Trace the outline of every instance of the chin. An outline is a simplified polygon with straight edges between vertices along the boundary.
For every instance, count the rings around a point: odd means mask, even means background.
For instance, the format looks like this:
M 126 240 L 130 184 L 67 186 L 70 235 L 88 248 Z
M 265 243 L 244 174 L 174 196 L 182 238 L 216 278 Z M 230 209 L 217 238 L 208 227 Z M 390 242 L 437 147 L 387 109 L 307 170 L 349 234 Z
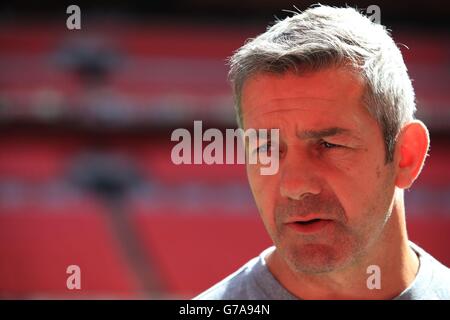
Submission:
M 340 245 L 337 247 L 333 245 L 323 244 L 317 244 L 312 243 L 308 244 L 298 245 L 288 247 L 281 251 L 286 261 L 292 270 L 299 273 L 305 273 L 316 274 L 333 272 L 350 264 L 353 259 L 353 255 L 351 254 L 351 250 Z

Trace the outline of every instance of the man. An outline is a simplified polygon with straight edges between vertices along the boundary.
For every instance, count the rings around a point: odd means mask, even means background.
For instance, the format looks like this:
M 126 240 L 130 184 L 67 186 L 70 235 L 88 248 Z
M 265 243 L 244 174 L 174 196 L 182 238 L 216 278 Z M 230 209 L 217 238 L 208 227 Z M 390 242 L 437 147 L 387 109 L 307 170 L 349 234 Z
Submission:
M 422 122 L 414 119 L 415 105 L 413 88 L 400 52 L 383 26 L 373 23 L 353 9 L 318 6 L 280 21 L 265 32 L 240 48 L 231 59 L 230 79 L 233 85 L 239 124 L 244 129 L 279 128 L 279 138 L 259 143 L 259 149 L 279 151 L 279 171 L 274 175 L 260 175 L 259 164 L 246 164 L 249 183 L 263 222 L 274 244 L 234 273 L 200 295 L 195 299 L 450 299 L 450 270 L 408 239 L 405 221 L 404 190 L 410 187 L 422 169 L 429 145 L 428 130 Z

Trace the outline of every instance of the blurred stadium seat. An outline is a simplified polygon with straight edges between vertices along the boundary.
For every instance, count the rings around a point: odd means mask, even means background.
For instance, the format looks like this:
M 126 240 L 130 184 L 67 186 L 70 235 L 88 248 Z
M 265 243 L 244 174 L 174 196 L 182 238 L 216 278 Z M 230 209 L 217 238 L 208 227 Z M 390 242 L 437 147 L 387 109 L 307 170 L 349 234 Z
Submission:
M 80 298 L 85 297 L 110 298 L 120 297 L 124 298 L 131 297 L 137 294 L 139 290 L 139 284 L 129 268 L 122 254 L 105 216 L 105 209 L 98 202 L 87 199 L 72 202 L 68 201 L 57 205 L 49 203 L 22 203 L 10 207 L 0 203 L 0 298 L 44 298 L 67 297 L 71 292 L 66 286 L 67 277 L 66 270 L 69 265 L 77 265 L 81 268 L 82 290 L 77 294 Z
M 424 248 L 442 263 L 449 267 L 450 263 L 450 258 L 448 245 L 450 242 L 450 219 L 448 212 L 443 211 L 440 213 L 427 212 L 419 216 L 408 217 L 407 219 L 408 233 L 411 241 Z
M 222 206 L 208 207 L 195 210 L 187 210 L 182 207 L 168 207 L 164 208 L 150 209 L 136 208 L 133 213 L 136 228 L 140 237 L 156 261 L 169 291 L 181 297 L 190 298 L 199 293 L 219 280 L 232 273 L 241 265 L 269 246 L 271 242 L 256 212 L 243 213 L 239 212 L 231 212 Z

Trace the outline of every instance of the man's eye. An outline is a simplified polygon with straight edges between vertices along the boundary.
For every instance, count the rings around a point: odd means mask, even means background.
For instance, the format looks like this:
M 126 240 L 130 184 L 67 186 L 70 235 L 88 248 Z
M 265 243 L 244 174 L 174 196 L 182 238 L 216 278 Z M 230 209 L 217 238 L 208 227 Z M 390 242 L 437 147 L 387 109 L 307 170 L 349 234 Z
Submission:
M 319 144 L 322 144 L 320 145 L 327 149 L 337 148 L 338 147 L 342 147 L 339 145 L 335 144 L 324 141 L 323 141 Z
M 271 143 L 269 142 L 255 149 L 254 153 L 265 152 L 267 152 L 270 148 L 271 150 Z

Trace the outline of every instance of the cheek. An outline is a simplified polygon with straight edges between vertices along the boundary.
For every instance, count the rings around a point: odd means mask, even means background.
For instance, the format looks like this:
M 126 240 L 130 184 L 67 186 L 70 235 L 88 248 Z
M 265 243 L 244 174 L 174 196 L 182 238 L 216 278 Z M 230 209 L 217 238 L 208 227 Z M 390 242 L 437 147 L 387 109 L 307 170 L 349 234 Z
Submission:
M 370 220 L 370 216 L 375 219 L 378 216 L 384 216 L 389 205 L 390 198 L 393 194 L 394 183 L 390 171 L 381 164 L 371 166 L 366 162 L 361 162 L 366 164 L 365 166 L 359 165 L 355 165 L 344 172 L 341 172 L 335 176 L 332 186 L 336 194 L 347 214 L 347 218 L 350 223 L 359 221 L 362 222 Z
M 334 192 L 340 201 L 349 216 L 359 211 L 366 206 L 375 193 L 378 188 L 379 180 L 377 177 L 376 170 L 366 161 L 354 161 L 352 165 L 344 166 L 346 167 L 335 170 L 327 176 L 329 176 L 328 181 Z

